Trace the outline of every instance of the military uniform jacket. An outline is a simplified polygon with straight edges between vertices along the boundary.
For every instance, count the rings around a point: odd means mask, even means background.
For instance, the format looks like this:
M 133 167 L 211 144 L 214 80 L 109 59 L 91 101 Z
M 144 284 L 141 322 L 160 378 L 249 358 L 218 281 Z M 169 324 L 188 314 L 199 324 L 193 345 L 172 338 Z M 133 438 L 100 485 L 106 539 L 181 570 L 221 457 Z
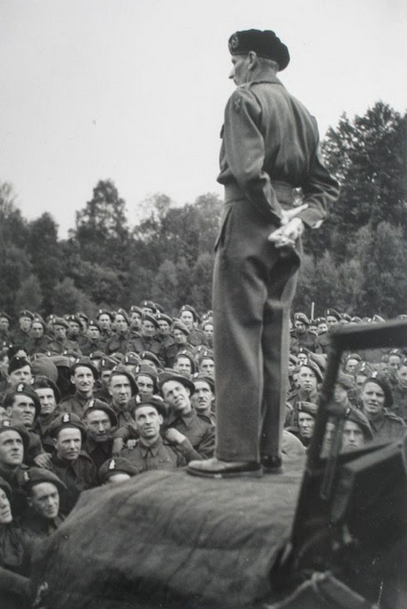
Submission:
M 86 441 L 82 444 L 82 451 L 86 453 L 92 460 L 95 466 L 97 473 L 100 467 L 104 462 L 112 457 L 113 438 L 110 438 L 104 442 L 95 442 L 91 437 L 87 437 Z
M 160 436 L 152 446 L 143 445 L 141 438 L 133 450 L 125 449 L 119 455 L 126 459 L 137 469 L 138 473 L 154 470 L 167 470 L 185 466 L 188 462 L 183 455 L 173 446 L 164 442 Z
M 187 437 L 196 453 L 195 459 L 210 458 L 214 455 L 215 441 L 215 427 L 208 418 L 198 417 L 195 410 L 191 409 L 188 413 L 181 415 L 171 413 L 166 422 L 166 427 L 175 429 Z
M 85 397 L 75 391 L 74 395 L 64 398 L 59 404 L 59 409 L 61 413 L 74 413 L 82 419 L 84 412 L 88 408 L 90 404 L 93 399 L 93 394 L 89 397 Z
M 238 87 L 229 99 L 225 111 L 225 120 L 222 135 L 223 139 L 220 155 L 220 173 L 217 180 L 225 186 L 226 201 L 236 199 L 236 187 L 268 222 L 280 225 L 281 209 L 272 182 L 288 185 L 294 188 L 301 187 L 308 208 L 298 216 L 311 228 L 319 226 L 326 217 L 329 204 L 337 198 L 338 184 L 323 165 L 319 153 L 319 139 L 316 121 L 302 104 L 288 92 L 277 77 L 268 68 L 259 68 L 253 75 L 253 81 Z M 249 160 L 241 152 L 241 141 L 245 141 L 245 149 L 253 151 Z
M 25 345 L 25 349 L 28 355 L 31 355 L 39 353 L 47 353 L 50 349 L 50 345 L 52 340 L 49 336 L 45 334 L 39 338 L 30 337 Z
M 401 389 L 398 385 L 392 390 L 393 400 L 393 404 L 391 408 L 391 411 L 401 418 L 402 418 L 405 423 L 407 423 L 407 389 Z
M 65 483 L 67 490 L 60 493 L 60 497 L 61 501 L 60 506 L 61 513 L 65 515 L 71 511 L 75 504 L 81 492 L 96 486 L 97 484 L 96 469 L 94 464 L 90 457 L 85 452 L 80 452 L 78 459 L 72 462 L 60 459 L 55 453 L 52 457 L 52 465 L 54 473 Z
M 30 536 L 35 538 L 44 539 L 53 534 L 62 523 L 65 516 L 59 515 L 54 519 L 48 519 L 35 512 L 33 509 L 29 508 L 22 516 L 19 523 L 22 529 L 27 532 Z
M 28 341 L 30 337 L 30 336 L 29 332 L 25 332 L 20 327 L 12 332 L 10 336 L 12 344 L 16 347 L 20 347 L 24 348 Z
M 113 334 L 106 342 L 104 351 L 108 355 L 115 353 L 122 353 L 123 355 L 130 351 L 135 351 L 133 344 L 134 340 L 129 329 L 126 332 Z
M 368 419 L 372 429 L 374 442 L 392 442 L 402 438 L 407 428 L 403 420 L 393 413 L 385 409 L 384 409 L 383 413 L 379 416 L 373 419 Z
M 150 337 L 134 336 L 132 343 L 134 348 L 132 349 L 137 353 L 141 353 L 145 351 L 151 352 L 159 358 L 162 363 L 164 363 L 164 349 L 163 345 L 159 339 L 155 337 Z

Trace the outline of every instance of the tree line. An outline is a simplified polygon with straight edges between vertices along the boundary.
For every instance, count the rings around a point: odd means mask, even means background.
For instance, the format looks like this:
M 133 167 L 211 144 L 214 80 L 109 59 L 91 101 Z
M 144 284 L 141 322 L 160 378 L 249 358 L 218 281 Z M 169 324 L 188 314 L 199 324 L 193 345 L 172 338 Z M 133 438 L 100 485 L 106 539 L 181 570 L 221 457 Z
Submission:
M 211 308 L 211 279 L 214 256 L 213 248 L 222 212 L 222 201 L 216 194 L 202 194 L 192 203 L 179 207 L 165 194 L 157 193 L 144 202 L 147 215 L 134 226 L 130 226 L 125 203 L 112 179 L 103 179 L 94 187 L 92 197 L 76 214 L 75 226 L 66 239 L 59 239 L 57 222 L 47 211 L 34 221 L 27 221 L 22 215 L 10 184 L 6 182 L 0 183 L 0 309 L 13 315 L 22 308 L 28 308 L 43 315 L 83 311 L 92 316 L 99 308 L 126 308 L 145 299 L 153 299 L 174 314 L 182 304 L 189 303 L 201 312 Z M 407 263 L 406 232 L 407 184 L 406 171 L 407 149 L 407 113 L 402 115 L 383 102 L 378 102 L 363 115 L 350 119 L 344 113 L 335 128 L 330 128 L 322 143 L 322 151 L 326 163 L 341 185 L 341 193 L 324 225 L 318 231 L 306 231 L 304 239 L 304 258 L 294 307 L 309 314 L 312 301 L 318 316 L 329 306 L 354 315 L 369 316 L 377 314 L 390 318 L 406 311 L 407 295 Z

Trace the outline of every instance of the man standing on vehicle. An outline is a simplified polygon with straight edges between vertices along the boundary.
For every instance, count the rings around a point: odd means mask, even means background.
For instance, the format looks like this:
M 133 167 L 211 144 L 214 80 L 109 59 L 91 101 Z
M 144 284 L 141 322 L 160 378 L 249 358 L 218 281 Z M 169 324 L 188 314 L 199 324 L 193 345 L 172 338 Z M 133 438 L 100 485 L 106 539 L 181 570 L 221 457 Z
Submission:
M 281 472 L 281 443 L 284 420 L 289 348 L 289 325 L 290 305 L 294 295 L 302 248 L 300 237 L 305 228 L 318 228 L 327 215 L 327 207 L 338 195 L 338 186 L 323 165 L 319 153 L 319 139 L 316 121 L 301 103 L 289 94 L 277 77 L 277 72 L 286 68 L 290 59 L 288 49 L 272 31 L 247 30 L 233 34 L 228 41 L 233 65 L 230 76 L 238 86 L 226 105 L 218 181 L 225 186 L 225 205 L 220 232 L 215 246 L 216 254 L 213 285 L 214 341 L 217 396 L 217 438 L 215 458 L 206 461 L 190 462 L 188 472 L 196 475 L 218 477 L 261 474 L 263 466 L 266 471 Z M 302 188 L 303 206 L 295 206 L 296 188 Z

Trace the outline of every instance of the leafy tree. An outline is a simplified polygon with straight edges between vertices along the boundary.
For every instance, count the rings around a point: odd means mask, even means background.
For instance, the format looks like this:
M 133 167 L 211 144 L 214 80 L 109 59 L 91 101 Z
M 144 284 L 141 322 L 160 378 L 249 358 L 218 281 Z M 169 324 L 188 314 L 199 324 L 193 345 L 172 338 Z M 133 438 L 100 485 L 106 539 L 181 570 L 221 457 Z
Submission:
M 16 293 L 15 304 L 15 310 L 18 311 L 26 308 L 34 312 L 39 312 L 43 310 L 43 296 L 40 283 L 38 279 L 35 275 L 31 275 L 26 279 L 24 279 Z
M 73 314 L 80 310 L 91 316 L 96 312 L 97 308 L 96 304 L 92 302 L 84 292 L 76 287 L 72 278 L 66 278 L 56 285 L 53 294 L 53 299 L 52 303 L 53 309 L 57 314 Z

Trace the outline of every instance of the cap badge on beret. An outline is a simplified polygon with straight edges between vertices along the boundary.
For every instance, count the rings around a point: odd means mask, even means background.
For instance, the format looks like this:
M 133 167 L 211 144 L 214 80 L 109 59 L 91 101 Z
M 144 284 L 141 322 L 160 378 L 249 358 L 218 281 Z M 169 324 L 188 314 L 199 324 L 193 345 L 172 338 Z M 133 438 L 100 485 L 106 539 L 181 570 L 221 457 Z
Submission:
M 63 423 L 67 423 L 70 422 L 70 415 L 69 413 L 65 413 L 62 417 L 62 421 Z
M 10 427 L 11 425 L 11 424 L 9 420 L 3 420 L 2 424 L 4 428 L 5 427 Z
M 25 482 L 31 481 L 30 480 L 30 476 L 28 472 L 26 471 L 25 470 L 24 475 L 23 477 Z
M 24 391 L 24 383 L 21 383 L 17 385 L 16 390 L 16 391 L 20 393 Z
M 109 463 L 108 469 L 110 470 L 114 470 L 116 467 L 116 461 L 113 459 L 111 459 Z

